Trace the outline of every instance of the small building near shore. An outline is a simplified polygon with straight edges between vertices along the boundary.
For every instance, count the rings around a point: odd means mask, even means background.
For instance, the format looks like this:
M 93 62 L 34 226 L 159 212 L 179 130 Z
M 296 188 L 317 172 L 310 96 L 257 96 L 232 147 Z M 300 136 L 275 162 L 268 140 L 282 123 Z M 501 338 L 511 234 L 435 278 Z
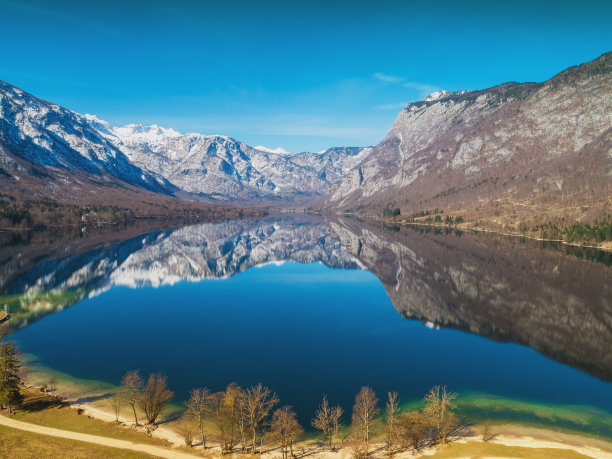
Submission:
M 4 322 L 9 320 L 12 317 L 8 313 L 4 311 L 0 311 L 0 324 L 4 323 Z

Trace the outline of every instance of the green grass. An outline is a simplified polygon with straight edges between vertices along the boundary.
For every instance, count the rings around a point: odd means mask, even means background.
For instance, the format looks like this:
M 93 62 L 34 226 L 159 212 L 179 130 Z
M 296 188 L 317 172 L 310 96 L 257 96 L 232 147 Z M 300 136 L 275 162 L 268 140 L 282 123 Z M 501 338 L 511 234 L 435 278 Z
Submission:
M 149 437 L 143 433 L 130 428 L 126 428 L 111 422 L 107 422 L 91 418 L 83 414 L 79 415 L 77 410 L 67 407 L 63 407 L 51 398 L 34 389 L 22 390 L 25 398 L 22 408 L 17 409 L 13 419 L 34 424 L 65 430 L 142 443 L 150 444 L 163 447 L 169 445 L 165 440 Z
M 469 457 L 500 457 L 513 458 L 536 459 L 548 459 L 552 458 L 561 459 L 576 459 L 589 457 L 571 450 L 551 448 L 541 448 L 519 447 L 488 443 L 478 442 L 470 442 L 466 443 L 452 443 L 442 447 L 433 455 L 426 457 L 440 459 L 446 458 Z
M 0 457 L 8 457 L 28 459 L 37 459 L 46 458 L 55 459 L 59 457 L 71 459 L 106 458 L 123 458 L 130 459 L 135 458 L 152 457 L 143 453 L 137 453 L 119 449 L 106 447 L 83 442 L 57 438 L 45 435 L 36 434 L 6 427 L 0 425 Z

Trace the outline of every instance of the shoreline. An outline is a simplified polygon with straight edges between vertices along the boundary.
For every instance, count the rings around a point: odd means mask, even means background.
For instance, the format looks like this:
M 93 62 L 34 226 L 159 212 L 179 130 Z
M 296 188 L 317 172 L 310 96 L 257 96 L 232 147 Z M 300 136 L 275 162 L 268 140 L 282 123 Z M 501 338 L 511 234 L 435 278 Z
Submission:
M 464 226 L 429 223 L 417 222 L 401 222 L 377 218 L 373 219 L 388 224 L 392 224 L 407 227 L 412 225 L 417 226 L 441 228 L 455 230 L 477 232 L 496 234 L 516 238 L 522 238 L 540 242 L 544 242 L 557 243 L 573 247 L 594 249 L 612 253 L 612 241 L 609 241 L 609 244 L 597 245 L 593 245 L 571 242 L 559 239 L 551 239 L 538 237 L 520 233 L 504 232 L 504 231 L 481 228 L 468 227 Z
M 491 428 L 494 438 L 485 443 L 502 445 L 511 447 L 561 449 L 571 450 L 596 459 L 612 459 L 612 440 L 602 438 L 567 429 L 559 430 L 518 423 L 506 423 L 498 424 L 492 423 Z M 150 432 L 151 436 L 168 441 L 173 448 L 185 448 L 184 442 L 180 435 L 171 428 L 173 421 L 164 421 L 164 425 L 159 426 Z M 115 416 L 110 410 L 88 403 L 81 403 L 68 399 L 71 408 L 78 409 L 83 409 L 85 414 L 103 421 L 115 423 Z M 315 449 L 307 454 L 311 457 L 318 457 L 347 458 L 352 456 L 348 448 L 344 447 L 337 453 L 332 453 L 328 451 L 315 451 L 321 447 L 314 447 L 312 439 L 298 441 L 296 448 Z M 410 450 L 393 455 L 399 458 L 426 457 L 433 455 L 440 450 L 440 445 L 422 448 L 416 455 Z M 455 439 L 448 444 L 459 443 L 482 442 L 481 435 L 470 433 Z M 119 416 L 119 423 L 126 428 L 134 429 L 133 420 L 123 414 Z M 272 459 L 275 455 L 276 449 L 263 453 L 262 457 Z M 372 443 L 374 450 L 384 447 L 383 443 Z M 217 452 L 218 446 L 206 449 L 212 453 Z M 196 445 L 193 452 L 199 452 L 202 448 Z M 137 430 L 146 431 L 143 426 Z M 325 444 L 322 438 L 320 443 Z
M 612 459 L 612 441 L 586 436 L 579 433 L 562 432 L 545 428 L 541 428 L 520 424 L 492 424 L 491 429 L 494 437 L 486 442 L 482 442 L 481 436 L 471 432 L 453 439 L 447 445 L 478 443 L 500 445 L 511 447 L 542 449 L 558 449 L 572 451 L 596 459 Z M 304 451 L 305 455 L 315 458 L 335 459 L 347 459 L 352 456 L 352 451 L 346 446 L 335 452 L 330 452 L 324 447 L 325 441 L 321 439 L 315 443 L 311 438 L 296 443 L 294 448 Z M 116 423 L 114 414 L 109 411 L 94 406 L 89 403 L 78 403 L 68 400 L 71 408 L 84 410 L 84 415 L 107 422 Z M 182 438 L 169 427 L 161 426 L 151 431 L 150 435 L 167 441 L 172 448 L 180 449 L 184 453 L 186 447 Z M 436 445 L 421 449 L 415 454 L 411 449 L 394 454 L 396 458 L 405 459 L 417 457 L 428 457 L 444 450 L 445 446 L 441 445 Z M 119 423 L 123 428 L 134 429 L 133 421 L 121 414 Z M 384 443 L 372 442 L 372 451 L 380 451 L 377 456 L 381 456 L 388 454 L 383 451 Z M 279 451 L 276 447 L 263 453 L 260 457 L 268 459 L 274 459 Z M 212 446 L 207 448 L 207 453 L 215 455 L 220 453 L 219 446 L 211 441 Z M 192 448 L 194 455 L 202 452 L 201 446 L 197 445 Z M 143 432 L 147 429 L 143 426 L 137 429 Z
M 491 431 L 496 437 L 487 443 L 503 445 L 510 447 L 551 448 L 570 449 L 597 459 L 612 459 L 612 438 L 577 430 L 562 426 L 557 427 L 503 419 L 498 421 L 490 420 Z M 112 409 L 108 404 L 108 397 L 115 387 L 106 383 L 76 379 L 47 369 L 40 368 L 29 375 L 26 387 L 39 389 L 51 373 L 59 377 L 58 387 L 50 395 L 62 396 L 72 409 L 84 409 L 84 415 L 116 425 L 115 416 Z M 157 428 L 150 430 L 142 425 L 135 429 L 133 418 L 126 406 L 122 408 L 118 424 L 127 429 L 133 429 L 156 438 L 167 441 L 172 448 L 181 448 L 184 452 L 186 447 L 183 439 L 173 428 L 176 418 L 176 413 L 180 405 L 171 403 L 162 414 L 161 423 Z M 325 453 L 330 454 L 329 459 L 350 458 L 350 448 L 344 447 L 340 454 L 327 452 L 322 446 L 323 440 L 316 441 L 309 435 L 307 439 L 301 440 L 296 447 L 308 450 L 307 454 L 313 457 L 325 457 Z M 481 437 L 473 432 L 478 432 L 478 423 L 471 426 L 471 432 L 467 431 L 450 443 L 481 442 Z M 408 450 L 405 457 L 424 457 L 433 455 L 440 449 L 440 445 L 420 450 L 417 455 Z M 212 453 L 221 453 L 215 448 L 206 449 Z M 201 447 L 195 446 L 194 451 L 201 452 Z M 466 393 L 467 401 L 472 395 Z M 401 458 L 405 453 L 395 455 Z M 376 448 L 382 448 L 382 443 Z M 213 439 L 210 444 L 215 444 Z

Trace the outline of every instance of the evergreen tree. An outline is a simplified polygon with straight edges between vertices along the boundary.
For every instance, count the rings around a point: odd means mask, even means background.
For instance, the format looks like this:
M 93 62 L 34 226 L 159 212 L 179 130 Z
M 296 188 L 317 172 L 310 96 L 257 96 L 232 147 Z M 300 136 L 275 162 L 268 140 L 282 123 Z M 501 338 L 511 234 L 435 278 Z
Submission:
M 15 348 L 13 341 L 8 341 L 4 343 L 0 343 L 0 406 L 7 408 L 10 415 L 14 406 L 20 404 L 22 400 L 22 396 L 19 387 L 21 381 L 19 373 L 20 361 Z

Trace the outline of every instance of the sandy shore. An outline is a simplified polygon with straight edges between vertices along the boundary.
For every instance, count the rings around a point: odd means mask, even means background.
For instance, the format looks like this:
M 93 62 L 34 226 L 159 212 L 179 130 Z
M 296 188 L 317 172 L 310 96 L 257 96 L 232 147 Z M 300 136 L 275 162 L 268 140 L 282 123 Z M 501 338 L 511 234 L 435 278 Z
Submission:
M 489 441 L 491 443 L 517 447 L 563 449 L 572 450 L 589 457 L 600 459 L 612 459 L 612 442 L 592 437 L 517 424 L 491 426 L 496 437 Z M 305 452 L 309 457 L 347 459 L 351 457 L 351 451 L 347 448 L 343 448 L 338 452 L 332 453 L 317 445 L 312 442 L 301 442 L 295 446 L 297 452 Z M 155 437 L 167 440 L 174 446 L 184 446 L 184 442 L 180 436 L 172 430 L 171 423 L 169 427 L 160 427 L 150 433 Z M 115 423 L 115 416 L 109 412 L 92 406 L 88 404 L 73 404 L 74 407 L 84 409 L 86 414 L 99 419 Z M 401 458 L 428 457 L 438 452 L 438 447 L 424 448 L 416 455 L 409 451 L 397 454 L 394 457 Z M 482 441 L 480 436 L 467 436 L 454 439 L 457 443 L 478 442 Z M 270 459 L 280 454 L 276 449 L 261 456 Z M 133 420 L 122 416 L 119 421 L 128 426 L 133 425 Z M 382 449 L 384 444 L 373 444 L 372 450 Z M 214 447 L 207 450 L 213 454 L 221 451 Z M 193 451 L 199 451 L 201 447 L 195 447 Z M 384 456 L 385 452 L 381 451 L 380 456 Z
M 512 447 L 551 448 L 572 450 L 589 457 L 600 459 L 612 459 L 612 441 L 565 431 L 560 431 L 519 424 L 505 424 L 491 426 L 492 433 L 496 436 L 489 442 Z M 108 422 L 115 422 L 115 416 L 106 397 L 110 394 L 110 387 L 87 390 L 80 380 L 69 383 L 63 381 L 55 394 L 65 397 L 74 409 L 83 409 L 86 415 Z M 296 447 L 298 452 L 304 451 L 309 457 L 345 459 L 351 457 L 350 448 L 344 448 L 333 454 L 312 440 L 300 442 Z M 172 428 L 173 422 L 169 421 L 147 433 L 151 436 L 165 440 L 175 447 L 185 447 L 184 441 Z M 410 451 L 394 455 L 399 458 L 427 457 L 436 453 L 437 447 L 422 449 L 416 456 Z M 118 421 L 126 428 L 134 429 L 134 420 L 124 407 Z M 482 441 L 480 436 L 462 436 L 453 441 L 461 443 Z M 279 455 L 279 450 L 274 450 L 261 456 L 271 459 Z M 220 455 L 220 450 L 215 447 L 207 449 L 208 455 Z M 373 445 L 373 449 L 381 449 L 379 456 L 385 456 L 381 445 Z M 201 447 L 196 446 L 193 451 L 201 453 Z M 35 386 L 39 386 L 36 380 L 29 381 Z M 147 431 L 143 425 L 138 430 Z M 85 402 L 82 400 L 94 400 Z

